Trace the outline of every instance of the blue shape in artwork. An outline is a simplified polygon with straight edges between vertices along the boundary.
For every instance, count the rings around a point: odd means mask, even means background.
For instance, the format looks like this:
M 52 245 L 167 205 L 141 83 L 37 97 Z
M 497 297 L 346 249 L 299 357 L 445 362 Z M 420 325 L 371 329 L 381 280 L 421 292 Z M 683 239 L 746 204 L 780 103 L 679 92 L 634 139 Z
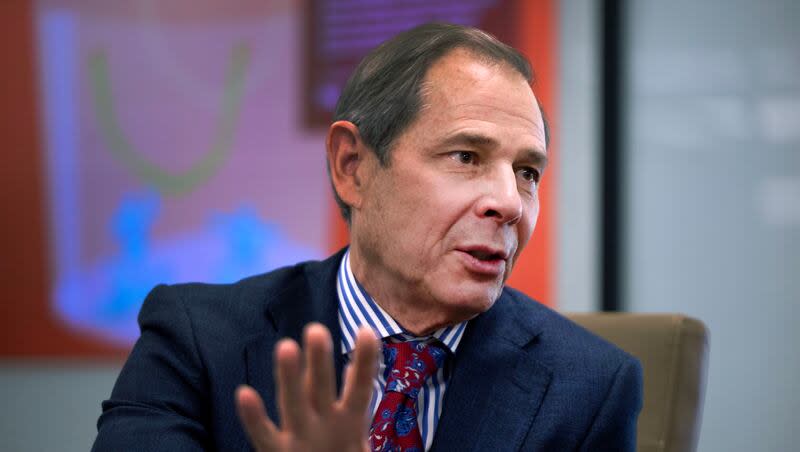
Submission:
M 113 235 L 120 247 L 123 259 L 141 259 L 145 254 L 150 231 L 161 207 L 161 201 L 155 193 L 126 195 L 122 200 L 111 222 L 111 230 Z
M 110 262 L 107 269 L 110 279 L 110 289 L 108 299 L 102 305 L 101 317 L 111 320 L 124 316 L 135 315 L 149 290 L 170 274 L 169 269 L 150 260 L 150 232 L 161 208 L 160 198 L 153 192 L 125 196 L 111 220 L 111 230 L 119 247 L 120 253 L 114 261 Z
M 217 214 L 212 222 L 216 231 L 221 237 L 225 244 L 226 253 L 216 271 L 215 280 L 231 282 L 255 272 L 264 271 L 265 269 L 257 267 L 266 252 L 274 251 L 280 240 L 280 231 L 276 225 L 263 222 L 259 217 L 255 209 L 251 206 L 242 206 L 232 214 Z
M 241 278 L 307 259 L 320 258 L 320 252 L 292 241 L 277 224 L 262 220 L 254 206 L 245 204 L 232 212 L 216 213 L 199 227 L 156 239 L 152 234 L 155 223 L 161 219 L 163 200 L 156 192 L 142 192 L 125 194 L 108 222 L 109 233 L 117 247 L 117 252 L 97 259 L 84 267 L 77 268 L 58 283 L 57 294 L 62 313 L 73 325 L 101 332 L 116 341 L 130 345 L 138 335 L 136 316 L 143 301 L 151 289 L 161 283 L 173 283 L 195 280 L 220 283 L 233 282 Z

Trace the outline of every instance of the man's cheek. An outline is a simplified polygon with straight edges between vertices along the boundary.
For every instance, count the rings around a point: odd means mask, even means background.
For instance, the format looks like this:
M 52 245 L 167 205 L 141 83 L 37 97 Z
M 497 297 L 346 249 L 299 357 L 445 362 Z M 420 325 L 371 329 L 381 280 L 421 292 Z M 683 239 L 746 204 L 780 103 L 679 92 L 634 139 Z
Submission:
M 525 226 L 521 232 L 520 242 L 525 244 L 529 240 L 535 230 L 535 225 L 536 227 L 539 211 L 538 201 L 535 206 L 531 210 L 531 211 L 527 216 L 523 217 L 522 221 Z

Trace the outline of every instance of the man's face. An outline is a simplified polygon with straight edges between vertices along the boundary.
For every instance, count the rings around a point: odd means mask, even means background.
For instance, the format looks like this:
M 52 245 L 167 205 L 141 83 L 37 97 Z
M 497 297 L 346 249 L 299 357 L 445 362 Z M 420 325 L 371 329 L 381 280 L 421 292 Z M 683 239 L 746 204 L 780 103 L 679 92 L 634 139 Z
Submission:
M 365 161 L 363 202 L 354 214 L 351 235 L 353 253 L 360 258 L 354 265 L 356 274 L 376 300 L 392 303 L 396 309 L 413 309 L 438 326 L 468 319 L 490 308 L 499 295 L 518 257 L 530 238 L 539 210 L 537 187 L 546 162 L 543 120 L 531 89 L 522 76 L 506 65 L 484 63 L 467 51 L 455 50 L 431 66 L 423 86 L 423 106 L 414 122 L 394 141 L 389 166 L 381 167 L 373 156 Z

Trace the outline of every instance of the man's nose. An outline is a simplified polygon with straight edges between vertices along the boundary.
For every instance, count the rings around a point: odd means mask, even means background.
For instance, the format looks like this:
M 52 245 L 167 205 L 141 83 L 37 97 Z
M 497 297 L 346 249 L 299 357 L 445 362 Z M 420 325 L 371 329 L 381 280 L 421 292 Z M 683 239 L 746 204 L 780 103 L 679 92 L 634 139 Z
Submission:
M 516 175 L 513 168 L 499 168 L 487 175 L 486 181 L 484 186 L 486 190 L 477 205 L 478 211 L 478 215 L 482 217 L 492 218 L 499 223 L 506 224 L 515 224 L 522 218 L 522 200 L 518 188 Z

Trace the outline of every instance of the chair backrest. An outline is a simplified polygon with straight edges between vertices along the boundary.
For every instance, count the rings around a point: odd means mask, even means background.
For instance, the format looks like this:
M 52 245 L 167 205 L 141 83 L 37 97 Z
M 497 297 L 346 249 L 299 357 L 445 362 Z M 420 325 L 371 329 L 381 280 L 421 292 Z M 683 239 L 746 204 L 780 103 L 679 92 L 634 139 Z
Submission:
M 700 428 L 705 388 L 708 350 L 708 331 L 701 321 L 686 316 L 673 314 L 600 313 L 566 314 L 572 320 L 638 358 L 642 364 L 644 377 L 644 391 L 643 408 L 638 421 L 637 432 L 637 451 L 642 452 L 696 451 Z

